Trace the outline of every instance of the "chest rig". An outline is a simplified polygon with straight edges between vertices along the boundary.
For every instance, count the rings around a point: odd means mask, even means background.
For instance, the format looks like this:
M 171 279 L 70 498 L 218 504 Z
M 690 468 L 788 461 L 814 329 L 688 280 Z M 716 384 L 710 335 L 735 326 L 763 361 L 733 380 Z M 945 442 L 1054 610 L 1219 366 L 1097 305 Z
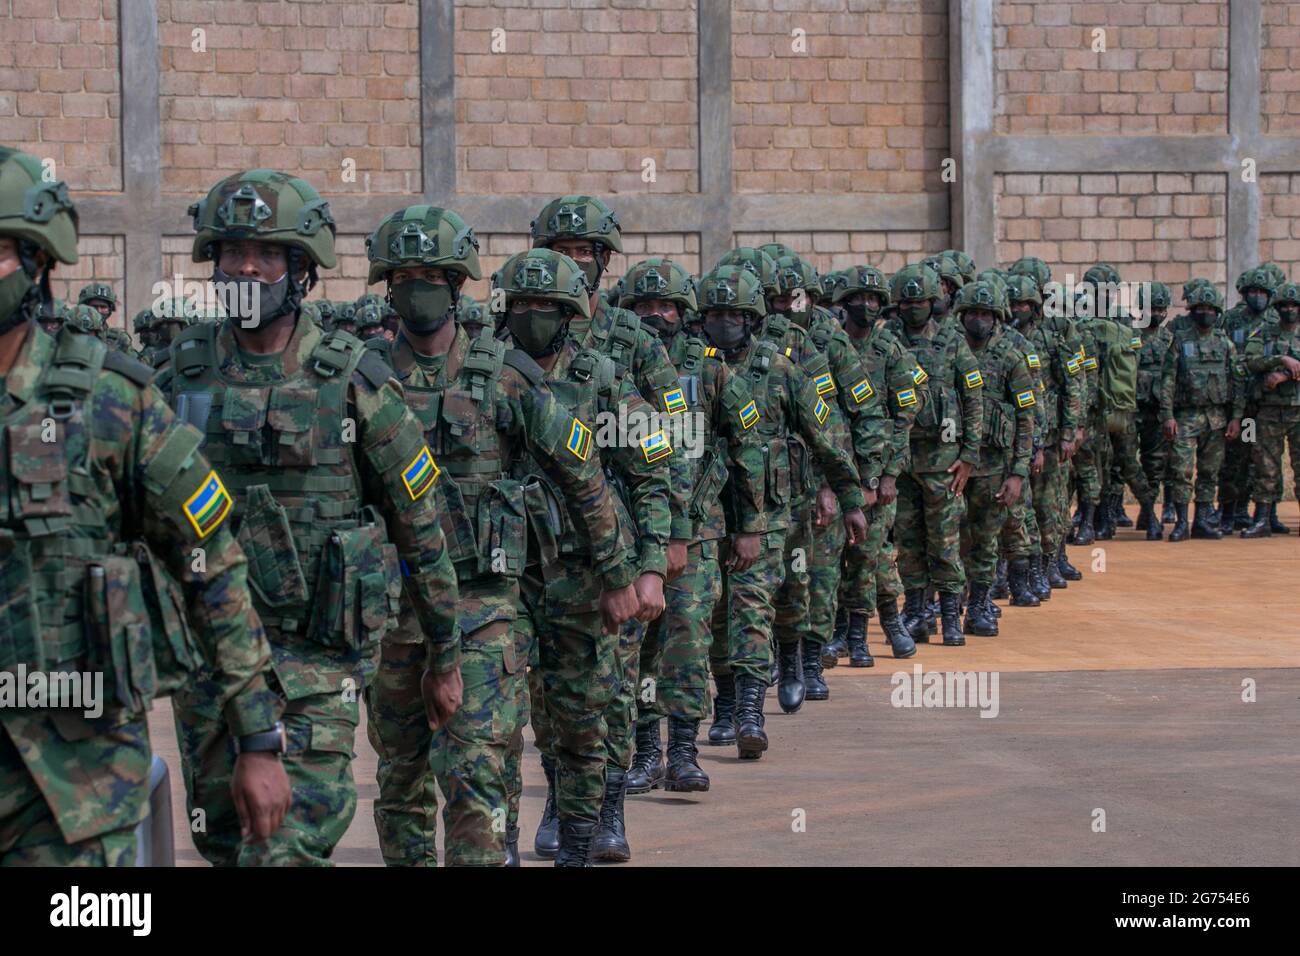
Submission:
M 591 348 L 609 357 L 613 362 L 619 378 L 628 372 L 635 356 L 641 325 L 640 317 L 634 313 L 620 308 L 609 308 L 608 314 L 612 320 L 607 328 L 599 326 L 594 321 L 590 328 Z
M 1175 404 L 1195 407 L 1224 405 L 1231 399 L 1228 367 L 1229 343 L 1227 336 L 1217 330 L 1203 337 L 1193 332 L 1180 335 L 1175 345 L 1178 355 Z
M 953 381 L 956 371 L 957 338 L 940 327 L 931 338 L 908 336 L 900 322 L 899 332 L 903 344 L 913 355 L 924 374 L 920 381 L 928 386 L 928 398 L 915 418 L 911 435 L 913 441 L 920 439 L 928 441 L 937 440 L 946 418 L 960 420 L 961 414 L 957 388 Z
M 808 453 L 801 437 L 794 433 L 785 417 L 781 391 L 772 381 L 772 364 L 779 347 L 775 341 L 764 339 L 755 342 L 745 361 L 738 370 L 738 376 L 747 382 L 759 417 L 753 426 L 762 440 L 761 452 L 766 460 L 766 497 L 769 511 L 783 511 L 792 503 L 792 499 L 811 478 L 808 472 Z M 741 415 L 742 427 L 746 416 Z

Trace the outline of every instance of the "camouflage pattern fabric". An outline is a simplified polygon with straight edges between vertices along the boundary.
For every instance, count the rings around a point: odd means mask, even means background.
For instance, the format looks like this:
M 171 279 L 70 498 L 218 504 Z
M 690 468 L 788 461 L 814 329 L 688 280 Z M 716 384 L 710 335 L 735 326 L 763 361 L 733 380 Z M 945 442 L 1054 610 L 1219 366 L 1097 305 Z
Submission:
M 1253 500 L 1271 504 L 1282 498 L 1283 464 L 1284 451 L 1289 450 L 1293 476 L 1300 474 L 1300 389 L 1294 380 L 1285 380 L 1272 389 L 1264 388 L 1263 377 L 1275 371 L 1283 370 L 1282 356 L 1300 359 L 1300 331 L 1294 326 L 1288 329 L 1279 323 L 1273 323 L 1258 330 L 1247 339 L 1244 361 L 1259 395 L 1258 407 L 1255 415 L 1256 425 L 1255 443 L 1252 449 L 1250 496 Z
M 1238 363 L 1235 347 L 1220 329 L 1215 328 L 1201 333 L 1195 329 L 1173 332 L 1163 363 L 1159 397 L 1162 420 L 1173 418 L 1178 422 L 1178 434 L 1171 447 L 1172 483 L 1176 501 L 1183 504 L 1192 501 L 1205 504 L 1213 503 L 1224 453 L 1224 430 L 1229 419 L 1242 417 L 1246 396 L 1244 370 Z M 1196 478 L 1193 490 L 1193 467 Z
M 716 675 L 749 676 L 770 684 L 773 656 L 773 633 L 776 610 L 773 600 L 784 584 L 787 567 L 784 557 L 784 531 L 771 531 L 761 536 L 759 558 L 745 571 L 728 571 L 723 578 L 722 596 L 715 606 L 711 627 L 714 638 L 710 651 L 710 669 Z M 724 539 L 719 545 L 718 562 L 724 568 L 731 554 L 730 542 Z
M 1245 502 L 1256 483 L 1252 478 L 1251 471 L 1254 450 L 1239 437 L 1231 442 L 1225 441 L 1225 455 L 1219 478 L 1219 497 L 1221 502 Z M 1221 327 L 1234 346 L 1239 356 L 1243 356 L 1251 336 L 1267 325 L 1277 326 L 1278 318 L 1276 311 L 1271 305 L 1260 313 L 1254 313 L 1244 301 L 1224 313 Z M 1258 388 L 1251 388 L 1242 414 L 1247 417 L 1257 416 L 1261 394 Z
M 638 719 L 673 717 L 685 720 L 703 720 L 708 714 L 709 651 L 712 640 L 711 624 L 715 608 L 722 595 L 722 575 L 718 564 L 719 540 L 694 541 L 687 549 L 687 565 L 682 574 L 665 586 L 666 610 L 659 620 L 651 623 L 641 648 L 638 682 Z M 647 678 L 652 682 L 646 690 Z

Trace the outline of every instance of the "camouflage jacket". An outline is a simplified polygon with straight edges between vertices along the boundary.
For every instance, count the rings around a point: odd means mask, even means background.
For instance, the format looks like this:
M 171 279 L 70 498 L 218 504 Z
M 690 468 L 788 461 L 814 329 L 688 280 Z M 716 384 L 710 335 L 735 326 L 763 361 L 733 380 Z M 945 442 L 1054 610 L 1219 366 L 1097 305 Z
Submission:
M 1158 326 L 1153 325 L 1140 330 L 1141 345 L 1138 355 L 1137 386 L 1137 400 L 1139 411 L 1158 411 L 1159 399 L 1159 385 L 1164 357 L 1171 335 L 1168 322 Z
M 999 327 L 1009 338 L 1011 346 L 1020 352 L 1024 358 L 1024 364 L 1031 378 L 1035 400 L 1032 406 L 1032 449 L 1034 454 L 1045 445 L 1048 434 L 1046 408 L 1047 402 L 1042 399 L 1046 392 L 1042 371 L 1042 361 L 1033 343 L 1016 328 L 1006 323 L 999 323 Z M 987 448 L 988 426 L 986 418 L 985 446 Z
M 1024 339 L 1013 329 L 998 322 L 988 342 L 981 348 L 971 350 L 979 364 L 984 410 L 980 462 L 973 470 L 972 475 L 981 476 L 1006 474 L 1023 478 L 1029 478 L 1029 467 L 1034 445 L 1034 412 L 1037 407 L 1038 388 L 1025 355 L 1017 346 L 1017 339 Z
M 1254 391 L 1259 395 L 1258 404 L 1262 406 L 1300 406 L 1300 383 L 1292 379 L 1285 379 L 1273 389 L 1264 389 L 1262 379 L 1270 373 L 1284 369 L 1283 356 L 1300 360 L 1300 327 L 1285 328 L 1278 322 L 1269 322 L 1258 328 L 1247 338 L 1244 359 L 1245 366 L 1253 381 Z
M 1221 329 L 1215 328 L 1202 334 L 1195 330 L 1177 331 L 1172 335 L 1162 363 L 1159 397 L 1161 421 L 1174 418 L 1176 412 L 1185 409 L 1208 409 L 1216 420 L 1222 413 L 1231 418 L 1240 418 L 1244 412 L 1247 383 L 1234 346 Z
M 858 353 L 868 376 L 875 388 L 884 398 L 889 417 L 886 432 L 887 441 L 882 466 L 882 475 L 896 478 L 910 466 L 910 431 L 917 413 L 928 400 L 928 386 L 923 384 L 927 376 L 911 354 L 886 327 L 883 321 L 877 320 L 861 339 L 845 332 Z
M 1072 349 L 1062 333 L 1042 323 L 1035 323 L 1027 337 L 1033 349 L 1027 355 L 1027 360 L 1032 367 L 1036 360 L 1041 377 L 1045 436 L 1045 445 L 1062 440 L 1072 440 L 1084 417 L 1083 403 L 1085 380 L 1082 363 L 1077 356 L 1077 347 Z

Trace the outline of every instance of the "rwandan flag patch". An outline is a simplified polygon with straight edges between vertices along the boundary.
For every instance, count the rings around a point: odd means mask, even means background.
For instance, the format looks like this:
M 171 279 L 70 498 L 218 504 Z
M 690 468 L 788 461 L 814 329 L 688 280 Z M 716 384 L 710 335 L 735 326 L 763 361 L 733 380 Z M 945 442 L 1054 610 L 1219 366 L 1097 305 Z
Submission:
M 755 402 L 751 400 L 739 410 L 739 420 L 745 430 L 749 429 L 758 421 L 759 417 Z
M 896 392 L 897 403 L 900 407 L 904 407 L 916 404 L 917 400 L 915 389 L 907 389 Z
M 647 463 L 653 463 L 671 455 L 673 450 L 667 439 L 664 431 L 661 430 L 643 439 L 640 443 Z
M 854 399 L 856 404 L 860 404 L 872 396 L 874 393 L 869 381 L 865 378 L 851 388 L 851 394 Z
M 965 382 L 968 389 L 978 388 L 983 386 L 982 376 L 979 369 L 965 374 Z
M 819 424 L 824 424 L 829 414 L 830 408 L 824 400 L 819 397 L 813 411 L 814 416 Z
M 686 410 L 687 406 L 682 390 L 678 388 L 672 390 L 666 391 L 663 396 L 666 409 L 669 414 L 677 414 Z
M 1083 360 L 1083 367 L 1090 370 L 1098 368 L 1097 358 L 1089 356 Z
M 410 463 L 403 469 L 402 478 L 412 500 L 416 500 L 424 494 L 433 484 L 440 472 L 426 444 Z
M 1035 353 L 1027 353 L 1026 358 L 1028 367 L 1032 369 L 1040 368 L 1040 361 L 1038 355 Z
M 912 374 L 912 378 L 915 385 L 920 385 L 928 381 L 928 375 L 922 367 L 918 365 L 915 368 Z
M 1139 351 L 1142 345 L 1140 336 L 1132 336 L 1130 343 L 1130 348 L 1134 351 Z
M 1016 401 L 1019 408 L 1028 408 L 1036 405 L 1036 399 L 1031 389 L 1017 394 Z
M 185 515 L 200 538 L 204 538 L 214 530 L 231 510 L 232 500 L 215 470 L 211 470 L 198 489 L 183 505 Z
M 835 392 L 835 384 L 831 373 L 827 372 L 817 376 L 814 380 L 815 387 L 818 395 L 822 395 Z
M 1067 372 L 1072 375 L 1077 374 L 1081 369 L 1081 363 L 1077 356 L 1072 356 L 1066 363 Z
M 585 462 L 589 456 L 592 440 L 592 432 L 579 420 L 574 417 L 566 446 L 569 451 L 580 460 Z

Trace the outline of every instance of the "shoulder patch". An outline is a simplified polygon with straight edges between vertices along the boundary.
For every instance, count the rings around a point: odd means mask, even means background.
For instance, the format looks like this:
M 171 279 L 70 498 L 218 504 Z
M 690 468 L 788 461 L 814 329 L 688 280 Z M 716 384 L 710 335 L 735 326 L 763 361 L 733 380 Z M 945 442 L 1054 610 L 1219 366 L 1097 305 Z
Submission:
M 928 379 L 928 375 L 924 369 L 918 364 L 911 373 L 913 382 L 916 385 L 924 384 Z
M 585 462 L 589 456 L 592 442 L 592 431 L 575 417 L 572 421 L 569 435 L 566 444 L 567 449 L 580 460 Z
M 666 411 L 671 415 L 680 413 L 686 410 L 687 404 L 684 395 L 683 388 L 679 387 L 665 391 L 663 397 Z
M 672 455 L 673 450 L 664 431 L 660 430 L 641 440 L 640 444 L 647 463 L 654 463 Z
M 977 369 L 970 372 L 965 375 L 965 384 L 968 389 L 980 388 L 984 385 L 980 370 Z
M 380 388 L 391 378 L 395 378 L 395 373 L 381 353 L 374 349 L 367 349 L 357 365 L 356 371 L 376 390 Z
M 760 415 L 756 407 L 755 401 L 751 400 L 740 409 L 738 415 L 740 423 L 744 429 L 748 429 L 754 425 L 759 419 Z
M 904 407 L 916 404 L 917 398 L 915 389 L 910 389 L 901 390 L 896 393 L 896 399 L 899 406 Z
M 103 368 L 116 372 L 141 387 L 148 385 L 154 376 L 154 370 L 147 365 L 116 349 L 110 349 L 104 359 Z
M 829 371 L 818 375 L 814 379 L 814 384 L 818 395 L 822 395 L 835 392 L 835 383 L 832 375 Z
M 1036 369 L 1041 367 L 1040 359 L 1036 353 L 1032 352 L 1026 354 L 1026 362 L 1028 367 L 1032 369 Z
M 851 388 L 850 393 L 854 399 L 856 404 L 860 404 L 872 396 L 874 392 L 868 379 L 865 378 Z
M 220 525 L 231 509 L 232 500 L 215 470 L 210 470 L 197 489 L 183 504 L 184 515 L 200 539 L 205 538 Z
M 818 423 L 824 425 L 830 411 L 830 406 L 819 396 L 813 410 L 813 414 Z
M 1077 355 L 1072 355 L 1066 362 L 1066 369 L 1070 375 L 1074 375 L 1080 372 L 1082 368 L 1082 364 Z
M 440 470 L 436 464 L 427 445 L 423 445 L 414 458 L 403 468 L 402 475 L 403 482 L 412 500 L 416 500 L 428 491 L 440 474 Z
M 1027 390 L 1017 394 L 1016 397 L 1017 406 L 1022 409 L 1032 407 L 1036 404 L 1036 399 L 1032 390 Z

